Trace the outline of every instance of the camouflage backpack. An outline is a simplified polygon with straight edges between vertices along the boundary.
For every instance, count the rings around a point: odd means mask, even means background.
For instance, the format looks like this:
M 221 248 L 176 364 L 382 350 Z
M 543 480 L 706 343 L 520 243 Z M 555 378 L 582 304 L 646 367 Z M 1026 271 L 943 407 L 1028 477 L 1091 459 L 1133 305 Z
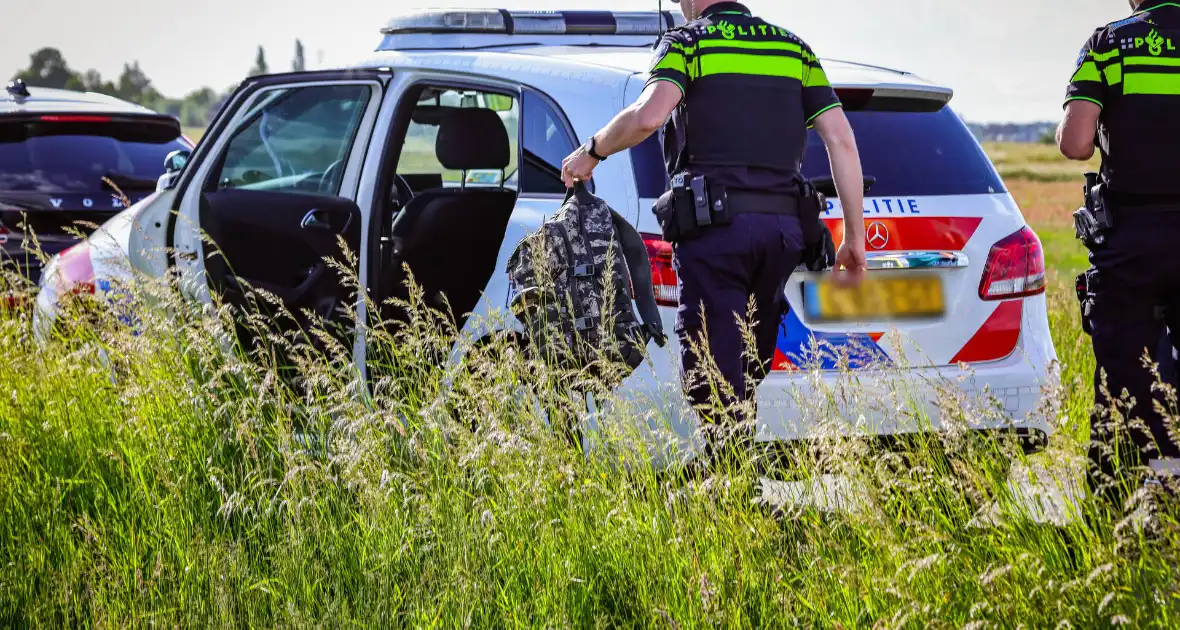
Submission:
M 666 343 L 651 281 L 649 259 L 644 242 L 634 227 L 579 183 L 568 193 L 561 210 L 522 240 L 508 262 L 510 293 L 509 307 L 524 326 L 534 347 L 548 358 L 577 369 L 592 365 L 596 359 L 605 359 L 626 366 L 625 375 L 641 365 L 648 340 L 655 340 L 661 347 Z M 632 305 L 632 289 L 643 323 L 638 323 Z

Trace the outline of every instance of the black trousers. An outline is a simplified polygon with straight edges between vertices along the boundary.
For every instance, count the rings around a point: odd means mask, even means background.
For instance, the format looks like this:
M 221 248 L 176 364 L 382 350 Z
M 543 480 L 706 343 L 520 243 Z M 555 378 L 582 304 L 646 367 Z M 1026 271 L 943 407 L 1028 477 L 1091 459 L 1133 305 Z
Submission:
M 1142 483 L 1143 478 L 1133 469 L 1146 466 L 1151 459 L 1180 456 L 1180 451 L 1172 437 L 1177 428 L 1173 419 L 1156 407 L 1166 402 L 1156 383 L 1160 381 L 1145 362 L 1145 356 L 1156 363 L 1164 361 L 1162 379 L 1176 380 L 1170 352 L 1180 334 L 1180 206 L 1173 209 L 1120 209 L 1106 245 L 1089 256 L 1099 276 L 1090 318 L 1093 329 L 1093 345 L 1097 366 L 1095 377 L 1095 407 L 1091 416 L 1090 484 L 1096 495 L 1120 503 Z M 1166 327 L 1172 331 L 1171 342 L 1160 343 Z
M 769 371 L 786 307 L 785 286 L 791 274 L 800 263 L 804 248 L 800 221 L 796 216 L 767 214 L 738 214 L 730 225 L 709 228 L 696 238 L 676 245 L 674 255 L 681 291 L 676 327 L 680 345 L 682 377 L 687 398 L 698 410 L 706 429 L 727 428 L 744 420 L 740 413 L 711 413 L 717 406 L 730 411 L 735 402 L 751 400 L 757 387 Z M 756 321 L 753 331 L 757 357 L 748 352 L 741 324 L 749 319 Z M 711 454 L 716 443 L 710 431 L 706 431 L 707 447 Z M 733 396 L 719 390 L 720 380 L 730 386 Z M 696 350 L 707 339 L 707 355 Z M 704 378 L 701 374 L 706 370 L 721 378 Z M 752 296 L 756 313 L 747 312 Z M 738 442 L 748 441 L 753 435 L 744 435 Z

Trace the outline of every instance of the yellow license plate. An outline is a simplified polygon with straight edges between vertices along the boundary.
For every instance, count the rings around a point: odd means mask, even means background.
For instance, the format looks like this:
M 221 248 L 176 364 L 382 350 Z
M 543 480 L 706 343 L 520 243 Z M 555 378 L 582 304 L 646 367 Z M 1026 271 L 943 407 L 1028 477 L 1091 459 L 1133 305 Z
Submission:
M 874 320 L 926 319 L 942 317 L 946 309 L 942 282 L 940 276 L 927 274 L 901 274 L 905 272 L 891 272 L 884 274 L 870 274 L 855 288 L 838 287 L 830 278 L 823 277 L 803 282 L 804 309 L 810 322 L 840 322 Z

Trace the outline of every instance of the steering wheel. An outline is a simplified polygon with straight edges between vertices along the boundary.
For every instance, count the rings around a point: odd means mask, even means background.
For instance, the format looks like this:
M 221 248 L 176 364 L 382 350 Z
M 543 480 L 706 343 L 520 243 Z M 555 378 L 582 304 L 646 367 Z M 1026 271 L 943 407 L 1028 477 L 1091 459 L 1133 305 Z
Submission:
M 405 207 L 416 196 L 412 188 L 402 175 L 395 174 L 394 177 L 393 185 L 390 191 L 390 201 L 392 202 L 393 212 L 396 213 Z
M 320 176 L 319 183 L 317 187 L 319 193 L 330 193 L 335 192 L 327 189 L 328 187 L 333 181 L 337 173 L 344 164 L 344 160 L 338 160 L 329 165 L 328 167 Z

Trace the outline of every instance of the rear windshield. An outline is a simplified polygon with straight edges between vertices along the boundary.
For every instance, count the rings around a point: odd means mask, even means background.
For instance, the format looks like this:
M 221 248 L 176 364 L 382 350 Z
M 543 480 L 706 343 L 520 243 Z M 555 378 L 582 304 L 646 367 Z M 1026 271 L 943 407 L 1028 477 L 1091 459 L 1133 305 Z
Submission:
M 986 194 L 1005 191 L 1004 185 L 990 162 L 968 129 L 948 106 L 937 112 L 854 111 L 847 114 L 853 127 L 865 175 L 877 179 L 869 194 L 882 197 Z M 658 139 L 654 136 L 631 151 L 640 197 L 657 198 L 668 186 Z M 809 133 L 802 174 L 810 179 L 831 177 L 828 155 L 819 135 L 813 131 Z
M 0 192 L 91 192 L 103 189 L 102 177 L 108 177 L 123 190 L 152 190 L 164 169 L 164 158 L 173 150 L 188 149 L 174 125 L 146 122 L 59 122 L 30 121 L 26 122 L 0 123 Z
M 971 133 L 950 107 L 931 113 L 872 111 L 848 112 L 848 117 L 853 127 L 865 177 L 875 177 L 876 181 L 869 194 L 876 197 L 987 194 L 1005 191 L 1003 183 Z M 803 175 L 808 178 L 831 177 L 828 155 L 821 139 L 813 130 L 809 135 L 803 166 Z

